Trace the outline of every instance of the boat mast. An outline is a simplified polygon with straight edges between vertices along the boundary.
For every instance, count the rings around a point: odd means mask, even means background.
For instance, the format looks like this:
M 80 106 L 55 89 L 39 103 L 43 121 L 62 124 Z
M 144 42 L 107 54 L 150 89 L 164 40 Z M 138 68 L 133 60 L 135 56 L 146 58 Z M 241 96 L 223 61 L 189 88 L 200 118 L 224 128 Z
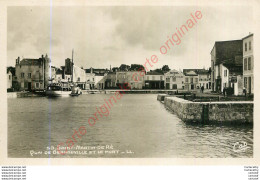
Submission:
M 73 57 L 74 49 L 72 49 L 72 73 L 71 80 L 73 84 L 73 68 L 74 64 L 73 61 Z

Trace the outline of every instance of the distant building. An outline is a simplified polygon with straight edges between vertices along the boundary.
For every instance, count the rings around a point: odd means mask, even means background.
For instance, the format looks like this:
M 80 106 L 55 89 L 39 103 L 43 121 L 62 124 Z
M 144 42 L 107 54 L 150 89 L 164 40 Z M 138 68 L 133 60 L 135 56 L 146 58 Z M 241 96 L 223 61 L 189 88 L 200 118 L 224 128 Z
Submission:
M 198 76 L 198 83 L 196 88 L 201 88 L 203 85 L 204 89 L 211 89 L 211 84 L 210 77 L 211 75 L 209 70 L 205 69 L 185 69 L 183 70 L 185 74 L 190 71 L 191 71 L 195 72 Z
M 77 84 L 77 86 L 81 88 L 81 89 L 85 89 L 86 87 L 86 78 L 85 71 L 84 69 L 77 66 L 73 64 L 71 59 L 68 58 L 66 59 L 65 60 L 65 80 L 69 79 L 68 80 L 69 82 L 73 82 Z M 66 76 L 66 75 L 70 75 L 70 77 L 68 76 Z M 72 74 L 73 71 L 73 76 L 71 76 Z M 72 68 L 73 66 L 73 70 Z
M 111 72 L 107 73 L 107 74 L 105 78 L 105 89 L 113 89 L 117 88 L 116 83 L 116 72 Z
M 42 57 L 38 59 L 33 59 L 25 58 L 20 61 L 20 57 L 17 58 L 19 59 L 16 59 L 15 71 L 19 90 L 31 90 L 42 89 L 46 88 L 49 83 L 51 80 L 50 67 L 51 69 L 50 63 L 51 61 L 46 54 L 45 58 L 42 54 Z
M 120 71 L 116 72 L 116 83 L 117 87 L 121 86 L 122 88 L 124 84 L 128 83 L 131 87 L 131 89 L 143 89 L 144 85 L 144 75 L 142 76 L 140 76 L 141 71 Z
M 86 84 L 86 89 L 94 89 L 95 87 L 95 73 L 93 73 L 93 68 L 89 68 L 91 69 L 85 69 Z
M 164 74 L 162 72 L 150 71 L 151 72 L 147 72 L 145 76 L 145 88 L 148 89 L 164 89 Z
M 59 83 L 64 81 L 64 71 L 63 70 L 65 69 L 58 69 L 57 67 L 56 74 L 56 79 L 55 77 L 56 82 L 58 82 Z
M 184 79 L 184 89 L 187 90 L 192 90 L 199 89 L 200 87 L 199 81 L 199 77 L 196 71 L 197 70 L 189 69 L 183 69 Z
M 228 87 L 235 88 L 234 92 L 242 91 L 241 90 L 236 88 L 240 88 L 240 82 L 239 80 L 242 73 L 242 66 L 243 45 L 243 41 L 241 40 L 233 40 L 231 41 L 223 41 L 215 42 L 214 46 L 211 52 L 211 87 L 213 91 L 222 92 L 223 92 L 224 87 Z
M 103 73 L 99 74 L 95 74 L 95 87 L 94 85 L 95 89 L 100 89 L 98 90 L 103 89 L 105 88 L 105 79 L 104 81 L 105 74 L 101 74 Z
M 244 86 L 249 94 L 254 94 L 254 57 L 253 53 L 254 49 L 253 44 L 253 34 L 251 34 L 243 38 L 243 75 L 244 79 L 243 82 Z
M 13 77 L 12 79 L 12 74 L 10 69 L 7 69 L 7 89 L 13 88 L 12 87 L 12 81 Z
M 164 74 L 165 78 L 165 82 L 164 82 L 166 90 L 167 89 L 184 89 L 184 74 L 182 72 L 175 70 L 170 70 L 170 71 Z

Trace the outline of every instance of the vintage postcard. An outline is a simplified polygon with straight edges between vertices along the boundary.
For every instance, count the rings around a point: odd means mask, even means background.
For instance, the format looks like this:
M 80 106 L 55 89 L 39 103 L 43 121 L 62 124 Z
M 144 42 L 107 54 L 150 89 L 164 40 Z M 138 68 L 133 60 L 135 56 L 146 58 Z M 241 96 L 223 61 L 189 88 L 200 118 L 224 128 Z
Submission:
M 2 91 L 1 144 L 1 162 L 11 164 L 23 163 L 28 164 L 171 164 L 245 164 L 259 164 L 259 118 L 257 94 L 259 74 L 257 74 L 257 55 L 259 47 L 259 26 L 257 17 L 259 4 L 255 1 L 245 2 L 241 1 L 198 2 L 188 1 L 184 3 L 170 2 L 109 2 L 91 3 L 59 1 L 22 1 L 15 3 L 3 3 L 2 9 L 1 36 Z

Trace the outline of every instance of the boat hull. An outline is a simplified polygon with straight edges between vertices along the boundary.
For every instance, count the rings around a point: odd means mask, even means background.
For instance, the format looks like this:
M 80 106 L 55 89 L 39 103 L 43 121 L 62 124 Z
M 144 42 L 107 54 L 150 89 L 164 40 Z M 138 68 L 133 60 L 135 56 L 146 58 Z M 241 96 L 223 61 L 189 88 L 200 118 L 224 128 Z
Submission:
M 46 95 L 49 97 L 69 97 L 71 93 L 71 91 L 46 91 Z

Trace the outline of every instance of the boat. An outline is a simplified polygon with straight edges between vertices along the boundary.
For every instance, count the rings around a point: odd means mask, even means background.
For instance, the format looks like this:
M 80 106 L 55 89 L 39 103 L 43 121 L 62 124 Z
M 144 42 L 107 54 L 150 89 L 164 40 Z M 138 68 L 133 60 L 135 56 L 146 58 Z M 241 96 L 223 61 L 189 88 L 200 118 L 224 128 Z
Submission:
M 70 95 L 71 96 L 78 96 L 82 94 L 81 89 L 75 85 L 73 87 L 72 85 L 72 89 L 71 87 L 72 91 Z
M 69 97 L 72 92 L 71 88 L 69 84 L 67 86 L 63 83 L 53 83 L 49 85 L 48 86 L 46 91 L 46 95 L 49 97 Z
M 71 70 L 72 74 L 71 78 L 71 82 L 64 82 L 60 81 L 59 83 L 53 83 L 49 84 L 46 90 L 46 95 L 49 97 L 61 97 L 76 96 L 80 96 L 78 95 L 82 94 L 81 90 L 77 85 L 76 83 L 73 83 L 73 50 L 72 52 L 72 68 Z

